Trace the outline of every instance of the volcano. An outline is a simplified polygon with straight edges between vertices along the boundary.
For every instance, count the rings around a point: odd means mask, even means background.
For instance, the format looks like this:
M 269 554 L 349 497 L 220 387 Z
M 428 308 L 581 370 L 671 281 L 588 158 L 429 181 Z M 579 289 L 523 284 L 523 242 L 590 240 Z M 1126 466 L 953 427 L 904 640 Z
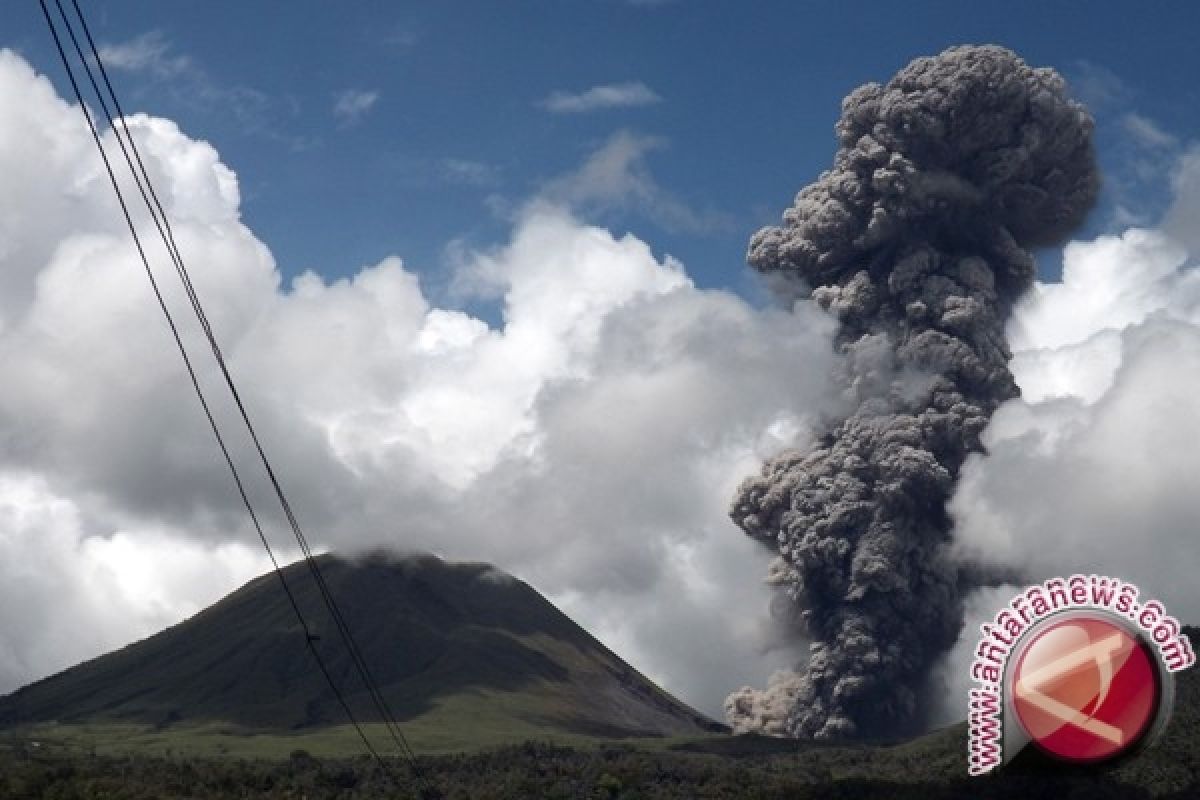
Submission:
M 373 555 L 353 560 L 323 554 L 316 561 L 391 711 L 402 725 L 418 720 L 444 726 L 491 725 L 528 735 L 533 731 L 603 737 L 686 736 L 720 731 L 724 728 L 673 698 L 623 661 L 524 582 L 483 563 L 451 563 L 432 556 Z M 220 722 L 255 731 L 304 732 L 347 723 L 347 718 L 307 648 L 306 635 L 274 573 L 268 573 L 250 582 L 200 613 L 155 635 L 22 688 L 0 700 L 0 727 L 54 722 L 61 725 L 128 723 L 166 728 Z M 360 722 L 380 722 L 304 561 L 283 569 L 324 660 Z

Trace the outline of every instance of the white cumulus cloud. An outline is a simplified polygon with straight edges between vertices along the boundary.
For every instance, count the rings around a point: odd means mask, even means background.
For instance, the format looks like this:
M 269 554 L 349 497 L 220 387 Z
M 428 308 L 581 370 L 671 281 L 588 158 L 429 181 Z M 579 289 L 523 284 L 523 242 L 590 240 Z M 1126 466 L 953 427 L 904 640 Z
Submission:
M 168 120 L 137 116 L 128 122 L 172 218 L 176 236 L 251 415 L 313 545 L 350 551 L 383 544 L 490 562 L 531 582 L 633 662 L 683 698 L 715 714 L 727 691 L 786 663 L 767 614 L 769 592 L 761 581 L 767 558 L 725 518 L 734 485 L 770 452 L 804 439 L 816 414 L 831 406 L 827 383 L 833 325 L 824 315 L 802 305 L 795 313 L 755 309 L 729 292 L 696 289 L 682 264 L 639 239 L 587 224 L 562 200 L 546 195 L 516 215 L 507 241 L 461 252 L 463 283 L 487 288 L 502 306 L 499 326 L 432 302 L 398 256 L 332 282 L 310 272 L 285 285 L 269 251 L 240 221 L 238 183 L 210 145 L 190 139 Z M 6 366 L 0 408 L 0 673 L 0 692 L 174 622 L 265 568 L 265 562 L 198 407 L 80 119 L 19 57 L 4 51 L 0 63 L 0 162 L 6 181 L 0 191 L 0 362 Z M 205 351 L 147 217 L 137 221 L 210 397 L 272 540 L 286 553 L 289 539 Z
M 962 550 L 986 561 L 1024 568 L 1035 581 L 1074 571 L 1110 573 L 1142 584 L 1188 620 L 1200 620 L 1200 592 L 1188 577 L 1200 552 L 1200 513 L 1194 507 L 1200 476 L 1195 467 L 1195 441 L 1200 440 L 1200 406 L 1193 401 L 1200 389 L 1200 270 L 1182 247 L 1158 231 L 1136 229 L 1066 249 L 1063 283 L 1039 287 L 1018 310 L 1013 325 L 1014 373 L 1025 395 L 999 408 L 985 436 L 989 455 L 969 460 L 951 509 L 957 520 L 957 533 Z
M 1200 623 L 1200 586 L 1193 575 L 1200 560 L 1200 472 L 1196 468 L 1196 444 L 1200 436 L 1200 262 L 1179 239 L 1161 230 L 1136 229 L 1086 242 L 1074 242 L 1065 249 L 1063 281 L 1039 284 L 1018 306 L 1008 332 L 1015 353 L 1011 367 L 1024 395 L 999 407 L 984 435 L 987 454 L 969 458 L 951 505 L 959 551 L 971 560 L 1021 570 L 1031 583 L 1076 572 L 1106 574 L 1132 581 L 1185 623 Z M 981 623 L 991 617 L 1020 586 L 981 590 L 968 600 L 968 623 L 955 650 L 945 659 L 940 676 L 952 690 L 940 715 L 947 721 L 964 716 L 968 666 Z M 1180 220 L 1180 209 L 1198 189 L 1185 170 L 1176 185 L 1177 200 L 1167 222 Z

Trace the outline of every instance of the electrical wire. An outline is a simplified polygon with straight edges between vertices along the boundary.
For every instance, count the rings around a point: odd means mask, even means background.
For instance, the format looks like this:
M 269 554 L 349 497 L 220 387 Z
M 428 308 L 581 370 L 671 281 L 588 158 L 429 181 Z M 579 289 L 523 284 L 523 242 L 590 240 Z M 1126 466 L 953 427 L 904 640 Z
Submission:
M 124 122 L 125 116 L 77 0 L 71 2 L 121 125 L 117 125 L 60 0 L 55 0 L 59 14 L 126 162 L 143 201 L 166 248 L 241 417 L 300 548 L 325 605 L 378 712 L 392 738 L 427 795 L 436 794 L 420 770 L 416 758 L 386 702 L 347 623 L 330 590 L 251 421 L 231 375 L 177 245 L 170 222 L 155 191 L 134 140 Z M 192 384 L 245 507 L 304 632 L 306 642 L 332 691 L 367 749 L 391 780 L 396 780 L 380 754 L 371 743 L 315 645 L 315 638 L 274 554 L 210 408 L 176 324 L 165 301 L 93 119 L 88 110 L 56 26 L 44 0 L 39 1 L 79 105 L 103 162 L 153 291 L 170 329 Z
M 327 584 L 305 536 L 277 478 L 238 392 L 177 245 L 171 225 L 154 189 L 135 142 L 126 128 L 123 138 L 89 67 L 87 72 L 105 115 L 119 142 L 124 156 L 148 210 L 153 218 L 211 348 L 220 370 L 302 552 L 323 599 L 378 711 L 398 748 L 413 759 L 415 757 L 371 674 L 366 661 Z M 72 0 L 75 11 L 105 85 L 116 109 L 116 117 L 124 121 L 125 116 L 77 0 Z M 68 30 L 82 63 L 87 64 L 73 31 L 68 22 Z M 62 9 L 61 0 L 56 0 L 61 15 Z

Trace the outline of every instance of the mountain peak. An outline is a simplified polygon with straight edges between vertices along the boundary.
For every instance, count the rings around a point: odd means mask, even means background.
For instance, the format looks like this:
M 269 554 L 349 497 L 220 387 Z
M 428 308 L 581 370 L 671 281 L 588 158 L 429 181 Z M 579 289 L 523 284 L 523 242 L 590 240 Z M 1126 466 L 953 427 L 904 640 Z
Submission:
M 318 556 L 316 562 L 393 714 L 402 722 L 418 719 L 448 704 L 510 715 L 515 727 L 600 735 L 687 735 L 723 729 L 655 686 L 563 614 L 526 583 L 485 563 L 451 563 L 429 554 L 375 551 L 352 557 Z M 151 637 L 29 685 L 0 700 L 0 725 L 37 722 L 131 722 L 163 726 L 220 721 L 255 730 L 303 730 L 346 723 L 345 716 L 307 649 L 305 634 L 273 572 L 259 577 L 189 619 Z M 307 563 L 300 561 L 281 571 L 305 616 L 316 645 L 360 721 L 379 721 L 321 598 Z

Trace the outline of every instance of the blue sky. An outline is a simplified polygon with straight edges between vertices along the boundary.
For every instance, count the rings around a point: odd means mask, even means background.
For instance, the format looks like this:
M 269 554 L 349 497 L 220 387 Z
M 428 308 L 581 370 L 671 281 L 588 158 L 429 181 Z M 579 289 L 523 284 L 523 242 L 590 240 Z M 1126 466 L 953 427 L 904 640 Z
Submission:
M 1100 155 L 1111 183 L 1090 232 L 1110 227 L 1121 193 L 1136 189 L 1143 215 L 1167 202 L 1160 171 L 1133 170 L 1128 115 L 1132 111 L 1165 135 L 1179 137 L 1198 128 L 1200 57 L 1192 45 L 1200 8 L 1183 2 L 1136 9 L 1121 3 L 866 3 L 619 2 L 615 0 L 559 0 L 552 2 L 327 3 L 214 3 L 179 0 L 169 3 L 87 2 L 98 40 L 128 57 L 115 74 L 127 107 L 174 119 L 191 136 L 210 141 L 241 180 L 243 220 L 271 247 L 285 276 L 310 268 L 332 278 L 396 253 L 436 297 L 444 283 L 449 242 L 480 246 L 505 240 L 512 209 L 624 132 L 628 162 L 648 187 L 645 201 L 600 196 L 584 202 L 583 217 L 618 231 L 633 231 L 661 253 L 678 256 L 701 286 L 725 286 L 754 299 L 754 284 L 743 264 L 744 245 L 753 229 L 775 221 L 796 191 L 829 164 L 840 98 L 863 81 L 884 80 L 909 60 L 956 43 L 996 42 L 1011 47 L 1032 63 L 1062 70 L 1098 114 Z M 36 4 L 27 3 L 7 19 L 5 40 L 66 91 Z M 571 111 L 552 110 L 549 98 L 616 86 L 630 104 Z M 1043 255 L 1043 274 L 1057 275 L 1057 253 Z

